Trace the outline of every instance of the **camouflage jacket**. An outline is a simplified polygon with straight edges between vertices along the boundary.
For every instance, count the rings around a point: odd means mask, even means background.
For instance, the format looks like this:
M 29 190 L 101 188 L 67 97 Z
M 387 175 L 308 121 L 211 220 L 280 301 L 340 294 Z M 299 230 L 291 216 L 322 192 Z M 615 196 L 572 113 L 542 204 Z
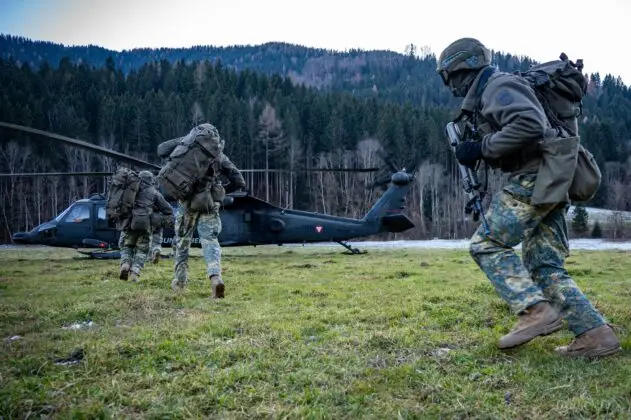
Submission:
M 234 165 L 226 155 L 222 153 L 219 158 L 210 167 L 207 172 L 205 177 L 199 182 L 199 186 L 195 190 L 200 191 L 206 189 L 208 186 L 217 184 L 220 175 L 224 176 L 230 181 L 226 192 L 231 192 L 236 190 L 245 188 L 245 180 L 238 168 Z
M 134 203 L 134 209 L 144 209 L 151 216 L 154 212 L 169 217 L 173 215 L 173 209 L 164 198 L 161 193 L 156 190 L 154 186 L 149 184 L 144 181 L 142 181 Z M 118 222 L 117 227 L 118 230 L 125 230 L 129 228 L 131 221 L 131 214 L 130 216 Z
M 544 139 L 556 137 L 556 131 L 551 128 L 544 111 L 528 82 L 516 75 L 502 72 L 495 72 L 488 79 L 485 86 L 479 86 L 484 72 L 480 71 L 464 99 L 461 110 L 473 116 L 482 139 L 482 154 L 486 162 L 493 168 L 499 168 L 504 172 L 515 174 L 537 173 L 541 159 L 537 144 Z

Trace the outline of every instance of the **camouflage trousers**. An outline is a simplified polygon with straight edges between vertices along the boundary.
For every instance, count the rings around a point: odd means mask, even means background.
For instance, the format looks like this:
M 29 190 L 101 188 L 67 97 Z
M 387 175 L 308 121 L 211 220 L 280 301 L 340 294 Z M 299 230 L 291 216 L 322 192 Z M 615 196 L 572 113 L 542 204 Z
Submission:
M 121 252 L 120 267 L 124 264 L 129 264 L 133 273 L 140 274 L 148 255 L 150 247 L 150 233 L 141 231 L 126 230 L 121 232 L 119 240 L 119 245 Z
M 568 323 L 569 329 L 576 335 L 605 324 L 603 316 L 597 311 L 568 274 L 564 267 L 565 260 L 569 254 L 569 243 L 565 215 L 568 207 L 563 204 L 540 205 L 536 206 L 530 204 L 536 175 L 520 175 L 512 179 L 494 199 L 486 215 L 491 233 L 486 236 L 481 225 L 471 239 L 470 252 L 473 258 L 491 282 L 502 299 L 506 301 L 514 312 L 518 314 L 530 306 L 543 301 L 547 301 L 560 312 Z M 512 249 L 521 242 L 523 262 Z
M 221 250 L 218 239 L 222 226 L 220 217 L 218 211 L 207 213 L 194 212 L 190 210 L 185 206 L 180 203 L 177 211 L 175 223 L 175 233 L 173 243 L 175 250 L 175 274 L 174 283 L 181 285 L 185 285 L 188 281 L 188 259 L 191 242 L 195 228 L 198 232 L 207 269 L 207 276 L 217 275 L 221 275 Z
M 151 255 L 156 251 L 161 252 L 161 247 L 163 239 L 163 228 L 154 228 L 151 234 L 150 238 L 150 242 L 149 251 L 146 259 L 151 259 Z M 124 240 L 127 235 L 126 231 L 122 231 L 119 238 L 118 247 L 122 250 L 124 246 Z
M 156 252 L 161 252 L 161 248 L 163 239 L 163 228 L 159 227 L 155 228 L 154 228 L 151 236 L 150 255 L 152 255 Z

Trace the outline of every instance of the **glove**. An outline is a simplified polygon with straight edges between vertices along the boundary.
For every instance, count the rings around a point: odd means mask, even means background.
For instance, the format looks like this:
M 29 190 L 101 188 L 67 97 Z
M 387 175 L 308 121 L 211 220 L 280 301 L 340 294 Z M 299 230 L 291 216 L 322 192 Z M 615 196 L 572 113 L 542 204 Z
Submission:
M 459 163 L 463 165 L 473 169 L 478 161 L 482 158 L 481 146 L 481 142 L 475 142 L 468 141 L 458 144 L 455 151 L 455 156 Z

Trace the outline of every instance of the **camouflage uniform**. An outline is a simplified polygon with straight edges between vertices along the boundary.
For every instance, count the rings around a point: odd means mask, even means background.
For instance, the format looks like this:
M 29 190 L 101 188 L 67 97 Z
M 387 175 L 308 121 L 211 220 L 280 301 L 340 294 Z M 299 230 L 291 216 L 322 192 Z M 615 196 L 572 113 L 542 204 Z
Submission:
M 492 167 L 511 174 L 508 184 L 494 197 L 486 215 L 490 232 L 487 236 L 481 225 L 471 239 L 470 254 L 501 296 L 520 317 L 520 321 L 513 331 L 500 339 L 499 348 L 507 348 L 524 343 L 537 336 L 553 332 L 562 327 L 559 313 L 567 320 L 570 330 L 577 336 L 605 325 L 603 317 L 593 306 L 564 269 L 564 262 L 570 252 L 565 218 L 568 203 L 555 203 L 547 205 L 534 205 L 530 203 L 541 159 L 537 143 L 543 139 L 555 138 L 558 134 L 551 127 L 542 107 L 528 83 L 516 75 L 499 72 L 489 66 L 490 54 L 477 40 L 465 39 L 454 42 L 439 57 L 438 71 L 455 96 L 465 97 L 460 110 L 475 122 L 480 141 L 462 146 L 462 165 L 482 158 Z M 523 261 L 518 257 L 513 248 L 522 242 Z
M 166 201 L 160 192 L 156 190 L 156 194 L 160 197 L 154 205 L 153 211 L 153 215 L 158 217 L 152 217 L 151 251 L 151 258 L 153 263 L 156 264 L 159 262 L 163 238 L 163 227 L 173 227 L 173 209 Z
M 197 228 L 207 269 L 207 273 L 208 277 L 221 275 L 221 250 L 218 239 L 222 226 L 218 206 L 215 211 L 208 213 L 195 212 L 188 209 L 186 203 L 180 203 L 176 216 L 174 245 L 175 251 L 175 275 L 174 286 L 184 286 L 188 281 L 188 260 L 190 247 L 195 228 Z
M 119 246 L 121 250 L 120 271 L 120 278 L 126 281 L 131 270 L 133 281 L 137 281 L 148 257 L 150 250 L 150 239 L 152 232 L 151 226 L 148 230 L 135 230 L 131 229 L 131 216 L 128 219 L 121 222 L 122 230 L 119 240 Z M 134 208 L 146 208 L 148 212 L 149 224 L 151 215 L 155 208 L 157 213 L 169 215 L 173 212 L 172 208 L 159 192 L 153 186 L 153 175 L 147 171 L 141 171 L 139 175 L 141 180 L 141 185 L 134 204 Z
M 532 193 L 536 177 L 532 175 L 521 175 L 513 178 L 501 192 L 495 196 L 486 215 L 489 223 L 490 235 L 485 235 L 482 226 L 477 230 L 471 240 L 470 251 L 473 258 L 492 283 L 498 293 L 510 306 L 515 313 L 522 313 L 528 308 L 540 302 L 549 301 L 566 318 L 570 330 L 577 336 L 586 331 L 599 327 L 605 323 L 601 314 L 597 311 L 568 274 L 564 267 L 565 260 L 569 254 L 569 245 L 565 215 L 567 209 L 565 205 L 531 206 L 528 201 Z M 512 248 L 522 242 L 523 263 Z
M 188 283 L 188 261 L 190 244 L 196 228 L 198 232 L 207 269 L 207 275 L 211 281 L 214 297 L 223 297 L 223 281 L 221 277 L 221 250 L 218 239 L 222 227 L 219 212 L 221 202 L 215 202 L 213 208 L 206 211 L 196 211 L 191 209 L 191 201 L 179 201 L 179 207 L 176 214 L 175 231 L 173 242 L 175 257 L 174 278 L 172 282 L 172 289 L 177 290 L 182 288 Z M 215 163 L 210 166 L 205 178 L 197 183 L 194 195 L 205 190 L 209 191 L 215 188 L 223 189 L 219 180 L 220 175 L 225 176 L 230 182 L 228 187 L 231 191 L 245 188 L 244 178 L 236 167 L 223 152 L 224 141 L 219 136 L 215 128 L 211 127 L 216 132 L 218 148 L 221 152 Z M 166 158 L 179 139 L 173 139 L 158 146 L 159 155 Z M 216 294 L 216 288 L 220 284 L 221 292 Z
M 150 249 L 152 257 L 157 254 L 159 256 L 161 252 L 161 248 L 163 239 L 163 227 L 154 227 L 152 232 L 151 239 L 151 244 Z
M 154 253 L 161 253 L 161 246 L 163 239 L 163 231 L 162 227 L 152 228 L 152 233 L 150 239 L 150 245 L 149 247 L 150 255 L 154 255 Z M 124 244 L 124 240 L 127 235 L 126 231 L 122 231 L 119 238 L 118 245 L 119 249 L 123 250 Z
M 126 265 L 130 267 L 132 273 L 139 277 L 140 272 L 144 267 L 145 262 L 149 253 L 149 232 L 128 230 L 121 233 L 122 242 L 120 266 L 121 268 Z

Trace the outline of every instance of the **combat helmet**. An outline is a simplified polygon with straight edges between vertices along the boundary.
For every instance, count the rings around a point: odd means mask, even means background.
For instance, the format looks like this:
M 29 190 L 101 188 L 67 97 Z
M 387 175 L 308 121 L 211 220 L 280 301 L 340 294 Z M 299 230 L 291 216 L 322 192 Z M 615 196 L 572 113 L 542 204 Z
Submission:
M 217 129 L 213 124 L 207 123 L 203 123 L 193 128 L 190 135 L 197 136 L 203 136 L 210 139 L 210 142 L 209 142 L 218 153 L 222 153 L 225 147 L 225 141 L 220 135 Z
M 491 64 L 491 52 L 479 40 L 472 38 L 462 38 L 455 41 L 445 48 L 439 57 L 437 64 L 437 72 L 441 77 L 445 85 L 448 85 L 450 75 L 462 70 L 478 70 Z
M 154 175 L 149 171 L 145 170 L 138 172 L 138 175 L 141 181 L 143 181 L 151 186 L 154 182 Z

